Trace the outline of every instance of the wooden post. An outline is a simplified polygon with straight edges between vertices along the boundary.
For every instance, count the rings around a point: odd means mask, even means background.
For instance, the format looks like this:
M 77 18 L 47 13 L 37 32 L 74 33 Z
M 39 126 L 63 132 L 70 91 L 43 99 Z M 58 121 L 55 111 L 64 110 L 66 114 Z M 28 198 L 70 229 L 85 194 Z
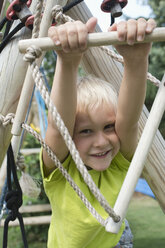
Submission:
M 16 109 L 23 83 L 27 68 L 27 64 L 23 61 L 23 56 L 19 53 L 18 46 L 18 42 L 20 38 L 26 38 L 31 36 L 31 32 L 28 28 L 23 28 L 17 35 L 17 37 L 12 40 L 5 48 L 0 55 L 1 59 L 0 60 L 0 95 L 1 99 L 0 104 L 0 113 L 4 116 L 5 116 L 9 113 L 15 113 Z M 3 127 L 1 124 L 0 129 L 0 166 L 2 162 L 11 139 L 11 126 Z
M 114 222 L 112 218 L 109 218 L 108 222 L 106 226 L 106 231 L 114 233 L 118 233 L 119 230 L 123 220 L 126 214 L 128 206 L 135 189 L 138 180 L 142 172 L 145 162 L 147 156 L 160 122 L 165 109 L 165 73 L 161 84 L 155 99 L 149 116 L 147 121 L 143 132 L 136 150 L 130 166 L 127 174 L 119 194 L 115 204 L 114 209 L 115 213 L 121 217 L 121 218 L 120 222 L 116 223 Z
M 126 44 L 126 42 L 120 41 L 119 41 L 117 36 L 117 32 L 101 32 L 99 33 L 92 33 L 88 35 L 88 39 L 87 46 L 89 47 L 93 47 L 105 45 L 109 45 L 120 44 L 118 45 Z M 19 49 L 21 53 L 25 53 L 27 48 L 32 45 L 34 45 L 41 48 L 44 51 L 53 49 L 56 50 L 61 50 L 61 46 L 56 46 L 53 41 L 49 38 L 47 37 L 43 37 L 45 38 L 31 39 L 25 40 L 21 40 L 19 43 Z M 146 35 L 144 41 L 142 42 L 137 42 L 137 41 L 134 43 L 141 43 L 161 41 L 165 41 L 165 28 L 157 28 L 151 33 L 153 34 Z

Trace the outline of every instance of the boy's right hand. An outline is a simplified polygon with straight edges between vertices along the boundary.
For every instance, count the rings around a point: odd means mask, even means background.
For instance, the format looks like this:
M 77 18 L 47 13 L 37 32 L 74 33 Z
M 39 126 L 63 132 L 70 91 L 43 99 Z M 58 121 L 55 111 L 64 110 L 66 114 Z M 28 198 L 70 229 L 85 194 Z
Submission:
M 70 22 L 60 25 L 57 27 L 50 27 L 48 31 L 48 35 L 54 42 L 56 46 L 61 45 L 62 49 L 63 50 L 57 51 L 58 56 L 62 58 L 64 62 L 65 60 L 71 62 L 71 61 L 79 63 L 83 53 L 87 48 L 87 37 L 88 33 L 90 33 L 94 31 L 97 22 L 96 18 L 93 17 L 88 20 L 86 24 L 84 24 L 80 21 Z

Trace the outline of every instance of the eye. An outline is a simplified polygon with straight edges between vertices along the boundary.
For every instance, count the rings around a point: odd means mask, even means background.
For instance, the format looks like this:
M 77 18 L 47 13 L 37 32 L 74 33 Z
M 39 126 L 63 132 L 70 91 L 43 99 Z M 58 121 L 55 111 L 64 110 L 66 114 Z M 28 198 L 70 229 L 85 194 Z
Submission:
M 93 131 L 90 129 L 84 129 L 80 131 L 80 134 L 89 134 Z
M 114 130 L 115 126 L 115 123 L 109 123 L 111 124 L 107 124 L 104 128 L 104 130 L 105 130 L 109 131 L 109 130 L 112 131 L 110 130 Z

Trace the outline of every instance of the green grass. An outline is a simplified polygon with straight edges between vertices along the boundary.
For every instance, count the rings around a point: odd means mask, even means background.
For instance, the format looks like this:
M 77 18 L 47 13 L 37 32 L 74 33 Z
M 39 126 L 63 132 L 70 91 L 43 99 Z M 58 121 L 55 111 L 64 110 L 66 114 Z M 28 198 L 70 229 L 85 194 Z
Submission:
M 132 200 L 128 210 L 127 216 L 127 220 L 128 220 L 134 236 L 134 248 L 165 248 L 165 217 L 157 202 L 153 199 L 149 197 L 141 195 L 135 196 Z M 39 226 L 31 228 L 30 226 L 26 226 L 26 232 L 29 248 L 46 248 L 46 243 L 48 226 Z M 20 230 L 19 227 L 15 228 L 10 226 L 9 231 L 8 248 L 23 248 Z M 2 247 L 3 231 L 0 227 L 0 247 Z
M 133 198 L 129 207 L 127 215 L 127 218 L 134 236 L 134 248 L 165 248 L 165 216 L 163 212 L 156 201 L 153 199 L 149 197 L 142 195 L 138 195 L 138 198 L 137 196 Z

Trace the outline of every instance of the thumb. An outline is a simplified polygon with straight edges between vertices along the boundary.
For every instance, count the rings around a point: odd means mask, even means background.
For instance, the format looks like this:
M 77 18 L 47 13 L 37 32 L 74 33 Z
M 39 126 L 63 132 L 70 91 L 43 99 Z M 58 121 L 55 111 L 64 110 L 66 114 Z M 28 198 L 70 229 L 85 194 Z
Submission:
M 89 19 L 86 24 L 88 32 L 89 33 L 95 32 L 94 31 L 95 28 L 97 23 L 97 18 L 93 17 Z

